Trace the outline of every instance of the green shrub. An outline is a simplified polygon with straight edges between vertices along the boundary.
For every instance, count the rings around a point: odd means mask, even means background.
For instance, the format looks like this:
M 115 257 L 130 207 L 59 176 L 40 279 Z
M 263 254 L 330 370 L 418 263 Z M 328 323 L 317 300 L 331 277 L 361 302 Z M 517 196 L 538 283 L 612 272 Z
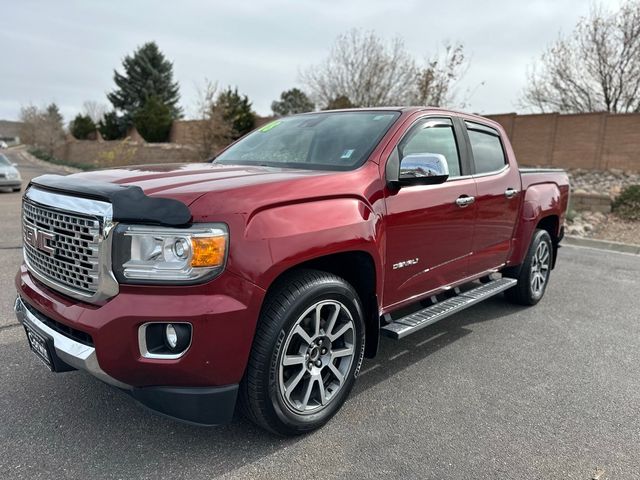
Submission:
M 625 188 L 618 197 L 614 200 L 612 208 L 617 216 L 623 219 L 633 221 L 640 221 L 640 185 L 632 185 Z
M 147 100 L 144 106 L 136 112 L 133 118 L 135 127 L 140 135 L 148 142 L 165 142 L 168 138 L 171 126 L 173 120 L 170 108 L 157 97 L 151 95 Z
M 72 134 L 76 139 L 81 140 L 86 140 L 90 135 L 95 133 L 97 127 L 91 118 L 87 115 L 78 114 L 70 124 L 70 130 Z
M 125 130 L 122 119 L 117 114 L 115 111 L 110 111 L 104 115 L 103 119 L 99 122 L 98 127 L 101 134 L 104 140 L 115 140 L 124 138 L 125 134 Z

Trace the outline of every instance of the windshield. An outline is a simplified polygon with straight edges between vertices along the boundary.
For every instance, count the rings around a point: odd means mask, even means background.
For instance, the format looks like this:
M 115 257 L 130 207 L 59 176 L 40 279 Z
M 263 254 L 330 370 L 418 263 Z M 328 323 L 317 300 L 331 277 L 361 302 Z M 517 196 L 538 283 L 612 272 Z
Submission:
M 358 111 L 356 112 L 336 112 L 307 114 L 275 120 L 250 134 L 229 148 L 216 158 L 215 163 L 225 164 L 258 165 L 292 168 L 327 170 L 349 170 L 360 166 L 366 159 L 389 128 L 401 113 L 392 111 Z
M 7 166 L 11 165 L 11 163 L 7 158 L 7 157 L 1 154 L 0 155 L 0 166 Z

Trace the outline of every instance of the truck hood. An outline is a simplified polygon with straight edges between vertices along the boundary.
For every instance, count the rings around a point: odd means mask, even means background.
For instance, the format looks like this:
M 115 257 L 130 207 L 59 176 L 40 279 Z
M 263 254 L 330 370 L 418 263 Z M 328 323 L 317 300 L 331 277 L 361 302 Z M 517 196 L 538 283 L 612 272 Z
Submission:
M 146 195 L 175 199 L 189 205 L 206 193 L 243 189 L 256 186 L 329 175 L 336 172 L 329 172 L 256 166 L 243 166 L 221 165 L 206 163 L 189 164 L 165 164 L 132 166 L 74 174 L 73 177 L 79 180 L 85 180 L 108 182 L 125 185 L 136 185 L 143 189 Z

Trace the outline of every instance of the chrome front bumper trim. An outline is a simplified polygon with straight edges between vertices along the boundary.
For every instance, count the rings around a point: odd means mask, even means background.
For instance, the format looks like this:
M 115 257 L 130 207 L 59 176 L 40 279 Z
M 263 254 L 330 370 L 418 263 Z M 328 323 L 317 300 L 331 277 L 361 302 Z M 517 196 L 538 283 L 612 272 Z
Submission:
M 41 321 L 29 311 L 20 297 L 17 297 L 15 302 L 14 309 L 17 319 L 23 324 L 28 323 L 30 327 L 40 331 L 51 337 L 53 340 L 55 352 L 62 361 L 77 369 L 85 371 L 104 382 L 122 389 L 130 390 L 132 387 L 117 380 L 110 376 L 100 368 L 94 347 L 88 346 L 74 340 L 54 330 Z

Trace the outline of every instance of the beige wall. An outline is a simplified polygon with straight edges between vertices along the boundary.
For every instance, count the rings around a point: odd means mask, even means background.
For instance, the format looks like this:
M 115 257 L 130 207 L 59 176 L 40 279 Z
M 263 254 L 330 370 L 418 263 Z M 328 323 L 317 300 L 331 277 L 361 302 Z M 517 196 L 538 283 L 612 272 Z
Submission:
M 606 170 L 613 169 L 640 172 L 640 114 L 617 114 L 595 113 L 570 115 L 548 114 L 520 115 L 515 114 L 489 115 L 487 117 L 499 122 L 506 130 L 517 156 L 519 164 L 525 166 L 542 166 Z M 55 156 L 69 163 L 97 168 L 136 164 L 186 162 L 200 161 L 195 147 L 198 121 L 175 121 L 171 130 L 170 143 L 152 144 L 127 140 L 121 141 L 83 141 L 71 140 L 56 149 Z M 265 123 L 270 118 L 260 118 L 258 124 Z
M 486 116 L 501 124 L 510 138 L 518 159 L 519 164 L 529 166 L 549 166 L 565 168 L 597 169 L 601 170 L 612 169 L 640 171 L 640 114 L 618 114 L 595 113 L 570 115 L 548 114 L 524 115 L 510 114 Z
M 161 163 L 192 162 L 201 161 L 195 149 L 189 146 L 174 144 L 150 144 L 134 142 L 128 140 L 110 141 L 82 141 L 72 140 L 56 148 L 54 156 L 72 165 L 83 166 L 93 168 L 105 168 L 115 166 Z

